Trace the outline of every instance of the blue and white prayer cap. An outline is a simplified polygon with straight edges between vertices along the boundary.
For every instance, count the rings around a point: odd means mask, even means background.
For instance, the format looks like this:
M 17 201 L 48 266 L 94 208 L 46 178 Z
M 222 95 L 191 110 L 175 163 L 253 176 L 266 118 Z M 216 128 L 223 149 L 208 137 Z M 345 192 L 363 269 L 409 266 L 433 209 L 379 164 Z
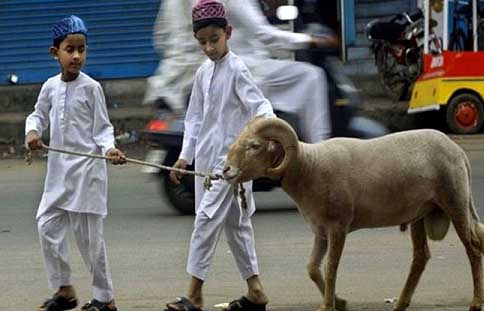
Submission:
M 55 23 L 52 27 L 52 37 L 53 41 L 70 34 L 77 34 L 77 33 L 85 35 L 87 38 L 87 29 L 82 19 L 72 14 L 71 16 L 63 19 Z

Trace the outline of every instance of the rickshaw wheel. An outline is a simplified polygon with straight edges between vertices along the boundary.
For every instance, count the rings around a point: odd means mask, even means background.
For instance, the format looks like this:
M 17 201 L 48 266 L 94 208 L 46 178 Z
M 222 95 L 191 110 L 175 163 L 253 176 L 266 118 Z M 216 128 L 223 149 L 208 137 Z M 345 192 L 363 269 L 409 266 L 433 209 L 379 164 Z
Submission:
M 481 128 L 484 122 L 484 109 L 481 101 L 477 96 L 467 93 L 465 94 L 461 94 L 453 98 L 449 103 L 447 109 L 447 124 L 452 132 L 459 134 L 470 134 L 478 132 Z

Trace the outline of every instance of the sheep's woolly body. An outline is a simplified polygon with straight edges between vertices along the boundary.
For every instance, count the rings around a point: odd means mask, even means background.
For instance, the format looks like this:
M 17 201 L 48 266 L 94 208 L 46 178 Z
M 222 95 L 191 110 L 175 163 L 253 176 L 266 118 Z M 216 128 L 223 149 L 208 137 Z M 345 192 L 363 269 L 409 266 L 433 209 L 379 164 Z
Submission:
M 283 188 L 298 202 L 306 202 L 306 198 L 310 198 L 311 202 L 300 206 L 303 215 L 308 211 L 321 211 L 320 204 L 331 198 L 346 197 L 343 202 L 332 202 L 324 210 L 345 210 L 345 222 L 349 222 L 350 230 L 361 228 L 397 225 L 414 221 L 434 208 L 440 198 L 452 196 L 457 190 L 452 189 L 453 181 L 465 188 L 469 189 L 466 165 L 467 159 L 463 151 L 443 134 L 433 130 L 418 130 L 392 134 L 382 138 L 370 140 L 362 140 L 346 138 L 336 138 L 317 144 L 300 144 L 297 160 L 289 165 L 283 175 Z M 311 222 L 323 224 L 328 221 L 320 218 L 311 218 Z
M 414 259 L 409 276 L 395 308 L 404 309 L 408 306 L 421 274 L 430 256 L 426 239 L 440 240 L 444 238 L 452 222 L 465 247 L 471 263 L 475 291 L 470 309 L 480 309 L 482 298 L 482 276 L 481 253 L 484 249 L 484 227 L 480 223 L 472 199 L 470 180 L 470 165 L 464 151 L 444 134 L 434 130 L 415 130 L 391 134 L 377 139 L 363 140 L 344 138 L 336 138 L 317 144 L 306 144 L 298 141 L 293 129 L 281 120 L 256 119 L 241 134 L 229 151 L 225 171 L 225 177 L 234 183 L 266 176 L 281 180 L 282 187 L 295 201 L 300 211 L 315 233 L 313 251 L 308 267 L 309 274 L 320 290 L 324 298 L 321 309 L 335 309 L 334 292 L 337 266 L 343 249 L 345 236 L 356 229 L 411 224 L 412 241 L 414 246 Z M 324 279 L 319 269 L 320 263 L 328 248 L 329 257 Z M 339 298 L 335 304 L 341 303 Z

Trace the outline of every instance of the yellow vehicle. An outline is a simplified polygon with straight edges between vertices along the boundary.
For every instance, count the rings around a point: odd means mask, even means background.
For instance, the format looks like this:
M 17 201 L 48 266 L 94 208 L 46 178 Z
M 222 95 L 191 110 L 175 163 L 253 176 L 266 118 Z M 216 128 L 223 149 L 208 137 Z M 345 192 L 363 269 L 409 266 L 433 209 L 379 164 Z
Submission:
M 438 52 L 433 51 L 429 54 L 429 2 L 424 0 L 425 24 L 423 67 L 421 74 L 414 84 L 411 99 L 409 103 L 408 114 L 434 110 L 442 110 L 444 114 L 446 123 L 452 132 L 463 134 L 475 133 L 481 130 L 484 122 L 484 51 L 478 51 L 484 49 L 482 33 L 479 41 L 478 29 L 484 29 L 484 20 L 480 17 L 477 0 L 443 0 L 443 39 L 442 50 Z M 453 18 L 449 24 L 449 16 Z

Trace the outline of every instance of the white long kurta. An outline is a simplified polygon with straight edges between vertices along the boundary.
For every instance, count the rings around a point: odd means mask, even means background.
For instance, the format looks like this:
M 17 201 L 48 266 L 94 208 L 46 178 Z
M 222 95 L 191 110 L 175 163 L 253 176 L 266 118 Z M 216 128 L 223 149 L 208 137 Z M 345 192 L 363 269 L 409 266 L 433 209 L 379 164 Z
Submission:
M 197 72 L 185 121 L 185 129 L 182 149 L 180 157 L 191 163 L 196 158 L 195 171 L 222 173 L 229 147 L 236 139 L 247 123 L 255 116 L 274 116 L 271 105 L 254 83 L 250 73 L 240 58 L 230 51 L 229 53 L 220 60 L 215 62 L 208 59 L 202 65 Z M 210 218 L 222 204 L 220 200 L 227 194 L 220 194 L 227 191 L 225 187 L 221 187 L 224 191 L 219 190 L 218 182 L 213 188 L 217 190 L 205 191 L 203 187 L 203 179 L 197 177 L 195 181 L 195 197 L 197 213 L 203 210 Z M 255 208 L 251 190 L 251 183 L 246 183 L 246 194 L 248 206 L 247 213 L 252 214 Z
M 62 81 L 60 74 L 47 80 L 42 87 L 34 111 L 26 118 L 25 133 L 34 130 L 40 135 L 50 126 L 50 146 L 57 148 L 86 153 L 104 154 L 109 149 L 114 147 L 114 141 L 113 128 L 109 120 L 104 94 L 101 85 L 84 73 L 80 73 L 77 79 L 69 82 Z M 104 216 L 107 214 L 107 169 L 105 160 L 70 155 L 49 151 L 48 156 L 48 165 L 43 194 L 37 213 L 37 218 L 50 208 L 57 208 L 74 212 L 92 213 Z

